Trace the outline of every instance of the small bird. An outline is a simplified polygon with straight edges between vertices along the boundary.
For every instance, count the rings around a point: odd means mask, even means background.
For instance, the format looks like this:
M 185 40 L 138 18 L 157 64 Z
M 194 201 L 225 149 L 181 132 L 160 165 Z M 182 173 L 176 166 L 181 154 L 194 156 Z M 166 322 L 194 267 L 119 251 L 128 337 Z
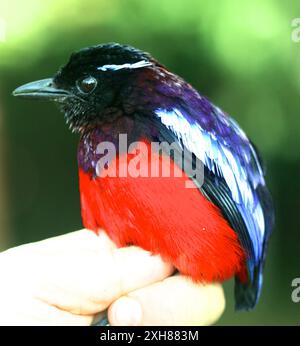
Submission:
M 189 276 L 193 281 L 206 283 L 219 282 L 235 277 L 235 301 L 237 310 L 250 310 L 256 305 L 261 291 L 264 265 L 267 244 L 274 222 L 272 200 L 264 179 L 264 168 L 256 148 L 236 122 L 180 77 L 173 73 L 147 53 L 127 45 L 108 43 L 82 49 L 72 54 L 67 64 L 61 68 L 54 77 L 26 84 L 16 89 L 12 95 L 28 98 L 55 101 L 60 107 L 71 130 L 80 134 L 78 153 L 79 180 L 82 220 L 85 227 L 98 233 L 104 231 L 120 247 L 134 245 L 159 255 L 174 266 L 181 274 Z M 195 167 L 202 167 L 201 174 L 195 174 Z M 153 142 L 160 147 L 155 151 Z M 175 173 L 164 175 L 164 171 Z M 168 145 L 174 150 L 167 150 Z

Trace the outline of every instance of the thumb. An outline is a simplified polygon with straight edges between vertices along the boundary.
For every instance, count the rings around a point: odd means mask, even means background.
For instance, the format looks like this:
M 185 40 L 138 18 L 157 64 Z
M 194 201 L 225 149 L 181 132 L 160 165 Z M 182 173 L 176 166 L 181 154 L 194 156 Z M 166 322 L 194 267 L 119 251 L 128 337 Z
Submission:
M 209 325 L 214 323 L 223 313 L 225 306 L 225 301 L 222 286 L 217 284 L 197 284 L 185 276 L 179 275 L 175 275 L 164 280 L 134 291 L 118 299 L 109 307 L 108 316 L 111 325 L 124 325 L 128 326 L 137 325 L 175 325 L 179 326 L 190 325 Z

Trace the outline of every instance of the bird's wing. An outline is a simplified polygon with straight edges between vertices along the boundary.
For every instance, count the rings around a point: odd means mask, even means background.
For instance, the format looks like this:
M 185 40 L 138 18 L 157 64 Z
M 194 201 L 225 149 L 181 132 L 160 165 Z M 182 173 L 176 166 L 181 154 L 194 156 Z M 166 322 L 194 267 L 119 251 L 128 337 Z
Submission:
M 262 279 L 262 268 L 267 240 L 271 231 L 273 222 L 273 210 L 270 196 L 265 184 L 263 169 L 257 153 L 253 146 L 236 122 L 204 98 L 203 104 L 199 103 L 200 107 L 189 109 L 181 105 L 177 107 L 165 109 L 161 108 L 155 111 L 156 116 L 163 125 L 161 133 L 164 139 L 171 134 L 181 146 L 194 154 L 196 158 L 204 164 L 205 170 L 204 181 L 199 188 L 203 194 L 220 208 L 224 216 L 238 234 L 241 243 L 246 251 L 248 258 L 247 264 L 249 275 L 249 281 L 246 286 L 237 280 L 236 291 L 237 308 L 249 308 L 254 306 L 258 298 Z

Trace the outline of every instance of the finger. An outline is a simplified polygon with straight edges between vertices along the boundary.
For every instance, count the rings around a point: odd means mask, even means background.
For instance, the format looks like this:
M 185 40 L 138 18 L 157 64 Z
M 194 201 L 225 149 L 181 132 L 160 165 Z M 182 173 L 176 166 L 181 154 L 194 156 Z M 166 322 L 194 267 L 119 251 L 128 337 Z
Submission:
M 36 298 L 46 301 L 50 304 L 78 314 L 93 314 L 107 308 L 112 301 L 132 290 L 140 288 L 162 279 L 171 274 L 173 270 L 172 266 L 162 261 L 159 256 L 153 256 L 148 252 L 136 247 L 130 247 L 118 249 L 103 231 L 99 236 L 87 230 L 80 231 L 15 248 L 3 254 L 10 264 L 15 265 L 19 274 L 15 279 L 20 281 L 24 280 L 23 290 L 28 290 L 35 293 Z
M 2 313 L 0 317 L 0 325 L 26 326 L 31 325 L 35 326 L 50 325 L 57 326 L 70 325 L 87 326 L 91 324 L 93 320 L 93 316 L 84 315 L 84 316 L 73 314 L 67 311 L 63 311 L 53 306 L 51 306 L 39 300 L 33 299 L 29 299 L 21 294 L 14 300 L 14 310 L 9 307 L 5 308 L 5 302 L 2 302 L 1 310 L 7 312 L 4 314 Z
M 158 256 L 154 256 L 148 252 L 136 247 L 129 247 L 118 249 L 106 249 L 81 256 L 52 257 L 50 262 L 41 270 L 40 285 L 37 290 L 39 297 L 51 304 L 74 313 L 83 314 L 94 314 L 105 309 L 115 300 L 119 297 L 129 292 L 161 280 L 172 274 L 173 268 L 170 264 L 166 263 Z
M 109 307 L 108 316 L 111 325 L 182 325 L 209 325 L 217 321 L 223 312 L 225 307 L 225 300 L 222 285 L 214 284 L 205 285 L 193 283 L 189 278 L 179 275 L 168 278 L 162 281 L 130 293 L 126 297 L 122 297 L 116 301 Z

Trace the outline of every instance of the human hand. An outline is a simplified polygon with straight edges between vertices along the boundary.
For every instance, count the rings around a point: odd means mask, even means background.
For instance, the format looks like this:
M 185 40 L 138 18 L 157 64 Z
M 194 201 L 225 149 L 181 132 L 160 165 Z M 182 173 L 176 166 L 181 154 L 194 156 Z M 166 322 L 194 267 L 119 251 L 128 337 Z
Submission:
M 1 275 L 0 298 L 0 325 L 90 325 L 98 313 L 108 309 L 108 317 L 111 325 L 201 325 L 214 323 L 223 312 L 225 304 L 223 291 L 221 285 L 196 285 L 189 279 L 180 275 L 170 276 L 174 270 L 171 265 L 162 261 L 160 257 L 136 247 L 117 248 L 103 231 L 99 236 L 88 230 L 81 230 L 38 242 L 16 247 L 0 253 L 0 271 Z

